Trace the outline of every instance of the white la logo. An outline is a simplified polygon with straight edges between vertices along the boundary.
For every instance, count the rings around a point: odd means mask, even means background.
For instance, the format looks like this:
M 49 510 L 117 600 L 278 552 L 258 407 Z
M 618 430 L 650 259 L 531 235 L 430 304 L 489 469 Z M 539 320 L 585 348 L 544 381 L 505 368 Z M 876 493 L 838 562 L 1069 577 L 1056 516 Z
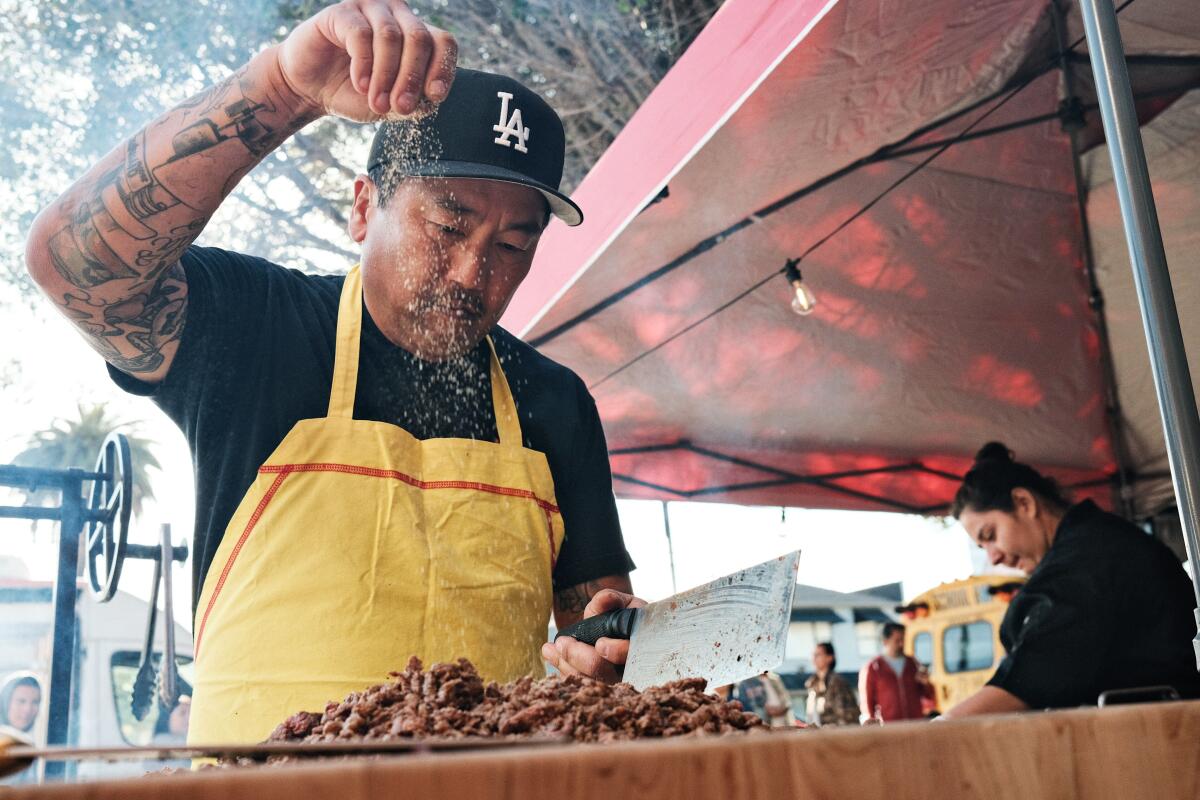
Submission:
M 493 130 L 500 134 L 493 142 L 508 147 L 514 147 L 518 152 L 527 153 L 526 142 L 530 134 L 529 127 L 523 127 L 521 112 L 519 108 L 514 109 L 510 118 L 508 113 L 509 102 L 514 96 L 510 93 L 501 91 L 496 94 L 502 101 L 499 123 L 493 126 Z M 514 146 L 510 141 L 509 136 L 514 136 L 518 139 Z

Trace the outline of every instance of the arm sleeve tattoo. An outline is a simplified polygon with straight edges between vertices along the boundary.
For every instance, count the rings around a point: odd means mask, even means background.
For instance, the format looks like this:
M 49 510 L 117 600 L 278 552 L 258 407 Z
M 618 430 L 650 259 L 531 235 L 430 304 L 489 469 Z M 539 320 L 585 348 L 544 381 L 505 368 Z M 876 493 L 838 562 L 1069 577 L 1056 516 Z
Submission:
M 69 189 L 52 209 L 39 251 L 58 279 L 39 280 L 66 316 L 83 332 L 93 347 L 115 367 L 135 375 L 160 377 L 177 348 L 187 314 L 187 285 L 179 257 L 197 237 L 221 201 L 256 163 L 312 118 L 299 118 L 265 79 L 251 79 L 248 66 L 228 79 L 184 102 L 130 138 Z

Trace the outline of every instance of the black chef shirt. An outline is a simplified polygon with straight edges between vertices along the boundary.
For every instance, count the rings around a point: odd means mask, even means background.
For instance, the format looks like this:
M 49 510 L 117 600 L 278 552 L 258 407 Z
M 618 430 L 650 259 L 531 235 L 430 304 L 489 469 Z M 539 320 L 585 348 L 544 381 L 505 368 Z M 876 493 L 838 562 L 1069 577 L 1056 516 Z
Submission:
M 1195 596 L 1190 580 L 1171 550 L 1124 519 L 1104 511 L 1089 500 L 1071 507 L 1059 524 L 1052 546 L 1012 602 L 1001 625 L 1001 640 L 1008 653 L 988 684 L 1004 689 L 1034 708 L 1070 707 L 1096 703 L 1099 694 L 1108 690 L 1171 684 L 1185 697 L 1200 697 L 1200 682 L 1193 650 Z
M 196 482 L 196 512 L 193 565 L 193 614 L 205 578 L 229 521 L 260 467 L 298 420 L 326 416 L 331 386 L 337 312 L 344 276 L 311 276 L 253 257 L 213 248 L 190 247 L 181 260 L 188 282 L 187 318 L 178 352 L 164 381 L 152 386 L 110 367 L 110 376 L 126 391 L 151 397 L 184 432 L 192 453 Z M 622 540 L 613 494 L 605 439 L 593 400 L 580 378 L 498 327 L 491 334 L 516 403 L 525 447 L 546 453 L 566 534 L 552 577 L 557 589 L 634 569 Z M 451 437 L 493 441 L 497 438 L 486 341 L 464 357 L 443 363 L 425 362 L 393 344 L 379 330 L 364 305 L 355 418 L 397 424 L 419 439 Z

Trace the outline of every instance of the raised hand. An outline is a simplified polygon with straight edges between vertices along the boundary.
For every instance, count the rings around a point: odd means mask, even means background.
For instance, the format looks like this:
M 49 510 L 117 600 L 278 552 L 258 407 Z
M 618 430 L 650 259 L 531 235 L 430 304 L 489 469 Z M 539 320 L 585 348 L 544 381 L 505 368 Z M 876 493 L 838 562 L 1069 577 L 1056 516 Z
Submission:
M 457 62 L 457 45 L 450 33 L 424 23 L 401 0 L 347 0 L 325 9 L 297 27 L 278 48 L 278 59 L 281 75 L 287 86 L 317 113 L 332 114 L 362 122 L 414 113 L 423 99 L 437 104 L 448 95 Z

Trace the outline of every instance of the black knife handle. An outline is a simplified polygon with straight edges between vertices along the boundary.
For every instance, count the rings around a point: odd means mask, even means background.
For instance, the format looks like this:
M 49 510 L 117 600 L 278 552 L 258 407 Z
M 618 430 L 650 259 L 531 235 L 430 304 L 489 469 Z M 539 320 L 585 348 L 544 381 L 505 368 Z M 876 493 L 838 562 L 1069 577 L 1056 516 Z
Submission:
M 587 618 L 556 633 L 555 640 L 562 636 L 568 636 L 586 644 L 594 645 L 599 638 L 629 639 L 640 612 L 637 608 L 626 608 L 618 610 L 606 612 Z

